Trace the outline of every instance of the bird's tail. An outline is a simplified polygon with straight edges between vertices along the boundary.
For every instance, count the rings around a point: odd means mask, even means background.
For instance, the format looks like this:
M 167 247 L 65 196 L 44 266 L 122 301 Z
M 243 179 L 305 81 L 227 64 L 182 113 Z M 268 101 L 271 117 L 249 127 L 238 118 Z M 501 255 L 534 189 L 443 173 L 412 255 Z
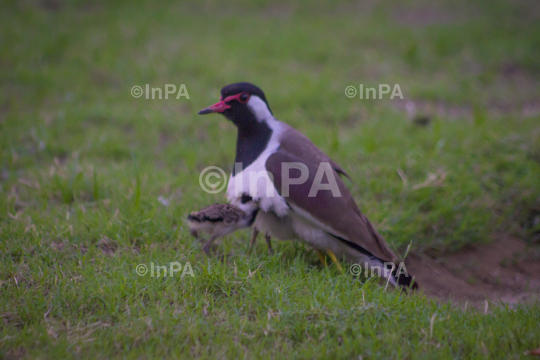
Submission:
M 402 261 L 397 264 L 392 264 L 388 270 L 390 271 L 388 280 L 395 286 L 400 288 L 404 290 L 415 290 L 419 288 L 418 283 L 412 274 L 409 274 L 407 270 L 403 261 Z
M 394 285 L 403 289 L 418 289 L 418 284 L 415 280 L 414 277 L 407 272 L 404 261 L 403 260 L 395 263 L 388 268 L 388 263 L 384 263 L 386 267 L 390 270 L 389 281 Z M 397 257 L 383 237 L 377 232 L 369 220 L 366 216 L 362 215 L 362 217 L 366 224 L 369 231 L 378 244 L 383 253 L 395 261 Z
M 398 276 L 394 278 L 396 279 L 398 286 L 399 286 L 406 289 L 415 290 L 419 289 L 419 285 L 415 278 L 412 275 L 408 274 L 401 274 Z

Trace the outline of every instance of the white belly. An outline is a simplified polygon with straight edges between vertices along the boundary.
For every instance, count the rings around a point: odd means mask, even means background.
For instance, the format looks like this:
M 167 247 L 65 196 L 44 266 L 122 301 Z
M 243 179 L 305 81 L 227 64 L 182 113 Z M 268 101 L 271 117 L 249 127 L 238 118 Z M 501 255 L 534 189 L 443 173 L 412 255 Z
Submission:
M 255 228 L 265 234 L 269 234 L 273 239 L 284 240 L 293 240 L 295 239 L 303 241 L 315 249 L 325 252 L 329 250 L 338 258 L 344 258 L 350 262 L 364 265 L 366 263 L 371 265 L 378 266 L 380 262 L 372 259 L 368 256 L 355 250 L 334 237 L 319 226 L 305 219 L 305 218 L 290 210 L 284 217 L 278 217 L 274 212 L 265 212 L 260 210 L 254 223 Z
M 280 240 L 291 240 L 295 239 L 303 241 L 312 247 L 319 250 L 329 250 L 339 257 L 345 257 L 353 260 L 357 260 L 358 252 L 351 252 L 349 247 L 342 243 L 337 239 L 333 237 L 323 230 L 296 214 L 290 211 L 284 217 L 278 217 L 274 212 L 269 212 L 259 211 L 256 219 L 254 225 L 256 229 L 266 234 L 269 234 L 272 238 Z
M 265 234 L 269 234 L 273 238 L 280 240 L 291 240 L 297 237 L 293 230 L 291 218 L 290 216 L 278 217 L 274 212 L 269 212 L 259 211 L 256 218 L 254 225 L 255 228 Z
M 297 238 L 301 239 L 316 249 L 324 252 L 329 250 L 338 258 L 344 258 L 355 263 L 371 263 L 370 257 L 357 251 L 331 235 L 320 226 L 309 221 L 295 213 L 291 212 L 290 215 L 293 230 Z
M 336 256 L 341 257 L 344 253 L 344 249 L 339 241 L 320 228 L 296 214 L 291 214 L 292 224 L 293 230 L 296 236 L 318 250 L 331 250 Z

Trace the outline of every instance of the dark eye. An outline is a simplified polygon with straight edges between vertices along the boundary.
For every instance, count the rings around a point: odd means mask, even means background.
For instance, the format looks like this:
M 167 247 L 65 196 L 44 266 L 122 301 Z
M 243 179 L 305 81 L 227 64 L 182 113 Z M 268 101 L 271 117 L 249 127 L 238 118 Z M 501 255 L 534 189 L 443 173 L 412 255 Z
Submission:
M 249 99 L 249 95 L 250 94 L 244 93 L 240 95 L 239 100 L 242 103 L 247 103 L 247 102 Z

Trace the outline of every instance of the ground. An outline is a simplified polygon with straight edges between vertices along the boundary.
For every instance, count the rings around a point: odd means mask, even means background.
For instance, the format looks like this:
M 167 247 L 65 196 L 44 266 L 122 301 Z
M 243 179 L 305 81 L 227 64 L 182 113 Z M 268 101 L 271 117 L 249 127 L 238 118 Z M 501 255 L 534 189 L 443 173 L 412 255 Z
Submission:
M 23 0 L 1 2 L 0 13 L 0 358 L 449 358 L 521 358 L 524 352 L 540 346 L 539 268 L 540 250 L 540 8 L 536 1 L 325 2 L 207 1 L 180 2 Z M 360 207 L 400 256 L 411 246 L 406 260 L 423 291 L 405 295 L 376 282 L 320 265 L 315 252 L 296 242 L 273 243 L 276 254 L 269 257 L 262 237 L 251 255 L 248 251 L 250 231 L 242 231 L 220 240 L 215 254 L 206 257 L 199 242 L 192 238 L 184 220 L 189 212 L 226 199 L 223 192 L 212 194 L 202 191 L 198 176 L 208 165 L 230 170 L 234 159 L 235 127 L 219 115 L 197 117 L 197 111 L 218 101 L 221 86 L 246 80 L 263 88 L 276 117 L 297 128 L 346 169 L 354 181 L 348 184 Z M 399 86 L 404 97 L 372 99 L 345 96 L 346 87 Z M 187 92 L 164 99 L 131 96 L 134 85 L 153 88 L 184 85 Z M 154 273 L 138 275 L 145 266 Z M 167 266 L 167 277 L 156 266 Z

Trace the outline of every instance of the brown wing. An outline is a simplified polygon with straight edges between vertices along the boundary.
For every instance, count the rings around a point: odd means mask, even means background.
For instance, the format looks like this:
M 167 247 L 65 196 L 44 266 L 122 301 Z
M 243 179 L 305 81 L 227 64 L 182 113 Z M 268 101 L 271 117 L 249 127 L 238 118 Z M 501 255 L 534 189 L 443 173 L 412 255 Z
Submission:
M 330 190 L 321 190 L 313 197 L 308 196 L 321 161 L 315 161 L 309 162 L 297 156 L 292 155 L 280 148 L 277 152 L 271 155 L 266 162 L 266 169 L 273 175 L 275 189 L 282 195 L 282 164 L 288 162 L 299 162 L 305 164 L 309 171 L 308 179 L 305 183 L 297 185 L 289 184 L 289 196 L 284 198 L 289 204 L 300 208 L 311 215 L 315 220 L 323 224 L 334 236 L 338 236 L 361 247 L 380 259 L 384 261 L 396 261 L 397 258 L 384 239 L 373 227 L 367 218 L 361 213 L 352 196 L 336 171 L 334 177 L 341 196 L 335 197 Z M 290 168 L 289 173 L 291 179 L 300 178 L 300 170 Z M 323 179 L 322 183 L 328 183 L 328 179 Z M 314 158 L 307 156 L 310 160 Z
M 351 182 L 352 180 L 346 172 L 334 161 L 318 148 L 303 134 L 288 125 L 284 124 L 286 129 L 280 139 L 280 150 L 297 157 L 308 163 L 312 163 L 329 162 L 334 170 L 340 175 L 347 177 Z

